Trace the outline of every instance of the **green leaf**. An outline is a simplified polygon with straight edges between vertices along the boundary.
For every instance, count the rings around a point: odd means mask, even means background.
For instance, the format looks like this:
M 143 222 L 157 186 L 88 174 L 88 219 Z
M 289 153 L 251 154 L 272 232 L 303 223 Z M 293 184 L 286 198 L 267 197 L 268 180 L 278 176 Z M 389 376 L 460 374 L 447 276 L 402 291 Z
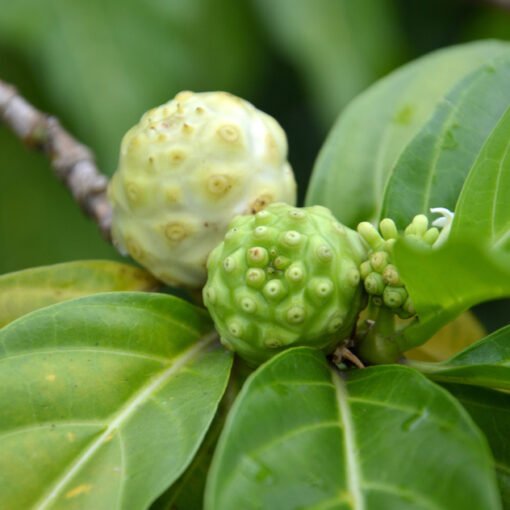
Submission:
M 228 385 L 213 422 L 210 427 L 206 436 L 192 462 L 178 480 L 162 495 L 151 505 L 150 510 L 203 510 L 205 485 L 211 462 L 218 439 L 225 422 L 226 417 L 246 377 L 246 367 L 240 358 L 236 358 L 231 373 Z
M 510 296 L 510 261 L 508 257 L 497 253 L 490 252 L 474 240 L 467 241 L 448 242 L 437 250 L 423 250 L 405 242 L 396 243 L 394 254 L 395 262 L 412 299 L 420 321 L 405 330 L 403 350 L 407 350 L 423 343 L 444 325 L 469 308 L 482 302 Z
M 376 79 L 393 68 L 402 55 L 402 35 L 397 19 L 393 0 L 365 0 L 361 2 L 336 2 L 328 0 L 278 0 L 255 0 L 254 4 L 279 49 L 291 60 L 303 77 L 325 122 L 329 125 L 343 106 L 352 98 Z
M 479 242 L 510 253 L 510 105 L 499 122 L 487 139 L 478 157 L 465 182 L 455 210 L 455 216 L 451 232 L 451 238 L 474 237 Z
M 258 369 L 245 385 L 229 416 L 214 457 L 206 490 L 206 510 L 295 509 L 321 510 L 330 509 L 385 510 L 481 508 L 489 510 L 500 508 L 491 457 L 484 439 L 459 404 L 444 391 L 413 370 L 402 366 L 382 366 L 348 372 L 345 379 L 337 372 L 332 370 L 320 352 L 306 348 L 297 348 L 278 355 Z
M 428 214 L 430 207 L 445 207 L 453 211 L 465 180 L 484 144 L 508 110 L 510 99 L 508 95 L 508 84 L 510 80 L 510 55 L 504 55 L 491 60 L 467 76 L 454 87 L 438 105 L 430 119 L 403 152 L 396 164 L 386 187 L 381 217 L 391 217 L 401 229 L 406 226 L 417 213 Z
M 456 383 L 506 389 L 510 389 L 510 326 L 507 326 L 472 345 L 460 353 L 440 363 L 410 362 L 410 364 L 434 380 L 450 383 Z
M 0 276 L 0 327 L 25 314 L 39 308 L 63 301 L 96 293 L 111 291 L 146 291 L 155 289 L 158 285 L 158 281 L 145 270 L 126 264 L 109 261 L 78 261 L 28 269 Z
M 208 432 L 192 462 L 178 480 L 162 495 L 151 505 L 150 510 L 202 510 L 205 486 L 207 475 L 216 444 L 225 418 L 216 416 Z
M 510 444 L 508 440 L 508 432 L 510 428 L 510 395 L 493 390 L 462 385 L 452 385 L 448 384 L 444 386 L 458 400 L 469 413 L 472 418 L 485 435 L 492 450 L 495 462 L 495 467 L 504 509 L 510 509 Z
M 306 201 L 307 205 L 319 204 L 329 207 L 340 221 L 354 228 L 359 222 L 378 218 L 383 198 L 384 189 L 393 168 L 404 148 L 421 129 L 449 90 L 461 79 L 487 61 L 499 55 L 510 53 L 510 43 L 493 41 L 480 41 L 437 51 L 404 66 L 378 82 L 357 98 L 342 112 L 321 151 L 315 165 Z
M 15 321 L 0 331 L 0 406 L 2 413 L 0 426 L 0 507 L 13 510 L 90 508 L 95 510 L 126 509 L 144 509 L 180 475 L 193 457 L 214 415 L 227 381 L 232 356 L 217 344 L 210 320 L 205 312 L 171 296 L 143 293 L 114 293 L 96 295 L 47 307 Z

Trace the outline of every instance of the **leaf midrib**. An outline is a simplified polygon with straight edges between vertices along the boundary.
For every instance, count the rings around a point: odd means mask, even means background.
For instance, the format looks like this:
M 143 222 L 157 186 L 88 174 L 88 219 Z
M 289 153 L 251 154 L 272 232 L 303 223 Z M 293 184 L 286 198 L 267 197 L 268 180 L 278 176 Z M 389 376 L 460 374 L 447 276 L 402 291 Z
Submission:
M 108 439 L 114 433 L 119 431 L 123 424 L 127 421 L 140 405 L 147 400 L 149 396 L 156 392 L 159 388 L 188 362 L 196 356 L 204 349 L 215 340 L 217 336 L 216 332 L 211 332 L 175 359 L 173 364 L 167 368 L 157 377 L 152 379 L 145 385 L 130 399 L 121 407 L 103 433 L 89 444 L 82 452 L 79 457 L 74 460 L 67 470 L 53 485 L 39 501 L 34 504 L 33 508 L 37 510 L 43 510 L 49 507 L 60 494 L 69 482 L 101 447 Z
M 338 374 L 332 369 L 332 382 L 334 387 L 338 409 L 338 417 L 344 437 L 344 445 L 346 468 L 347 485 L 352 498 L 353 510 L 365 510 L 365 505 L 361 485 L 360 465 L 357 459 L 355 431 L 350 411 L 347 393 L 343 382 Z
M 497 245 L 500 241 L 496 232 L 496 217 L 499 211 L 499 206 L 498 197 L 501 192 L 501 187 L 500 183 L 504 170 L 503 166 L 510 153 L 510 140 L 506 146 L 502 157 L 499 161 L 497 174 L 496 176 L 495 189 L 491 212 L 491 230 L 493 243 Z M 502 237 L 504 238 L 507 232 L 503 232 Z M 508 108 L 505 113 L 505 114 L 509 112 L 510 108 Z
M 451 109 L 445 119 L 440 128 L 440 136 L 438 136 L 434 145 L 433 156 L 427 171 L 426 178 L 423 188 L 424 188 L 424 192 L 422 196 L 422 204 L 421 211 L 426 214 L 429 205 L 432 191 L 432 186 L 436 172 L 438 162 L 442 153 L 442 148 L 444 141 L 444 136 L 448 131 L 452 124 L 452 119 L 454 119 L 462 106 L 466 101 L 466 97 L 471 90 L 471 88 L 467 88 L 461 96 L 460 100 L 456 103 L 454 103 L 447 97 L 443 98 L 440 104 L 442 103 L 450 106 Z

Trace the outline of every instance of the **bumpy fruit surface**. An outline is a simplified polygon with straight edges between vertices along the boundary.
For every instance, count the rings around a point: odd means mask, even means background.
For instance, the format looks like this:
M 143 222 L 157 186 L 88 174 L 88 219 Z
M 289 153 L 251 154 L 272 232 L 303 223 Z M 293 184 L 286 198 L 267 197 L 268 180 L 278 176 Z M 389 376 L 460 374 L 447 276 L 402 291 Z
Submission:
M 171 101 L 146 113 L 141 119 L 123 138 L 119 166 L 110 184 L 109 195 L 113 208 L 112 236 L 121 253 L 128 253 L 161 280 L 169 284 L 196 287 L 202 286 L 206 278 L 206 262 L 208 254 L 222 239 L 232 218 L 240 214 L 254 214 L 275 200 L 295 204 L 296 186 L 292 171 L 287 161 L 287 145 L 285 133 L 275 120 L 241 99 L 223 92 L 196 93 L 182 92 Z
M 274 204 L 253 216 L 239 216 L 232 222 L 223 242 L 212 251 L 208 261 L 208 281 L 203 291 L 204 301 L 214 320 L 223 344 L 237 352 L 253 365 L 259 364 L 283 349 L 299 345 L 314 346 L 330 353 L 340 341 L 350 336 L 361 306 L 362 288 L 358 267 L 366 255 L 358 234 L 337 222 L 328 209 L 318 206 L 300 209 L 283 204 Z

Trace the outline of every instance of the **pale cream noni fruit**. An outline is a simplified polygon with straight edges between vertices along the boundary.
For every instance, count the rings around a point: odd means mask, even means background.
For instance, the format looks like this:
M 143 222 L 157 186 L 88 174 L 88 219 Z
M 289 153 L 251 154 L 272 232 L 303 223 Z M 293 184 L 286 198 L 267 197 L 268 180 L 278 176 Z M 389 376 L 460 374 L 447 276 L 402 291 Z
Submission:
M 236 215 L 256 213 L 272 202 L 285 202 L 293 205 L 296 200 L 296 184 L 292 170 L 287 160 L 287 143 L 284 131 L 274 119 L 244 100 L 224 92 L 181 92 L 171 101 L 144 114 L 139 123 L 128 131 L 122 141 L 118 168 L 109 185 L 109 196 L 113 211 L 112 234 L 114 243 L 122 253 L 130 255 L 159 279 L 170 285 L 198 288 L 206 281 L 206 263 L 209 253 L 222 239 L 230 222 Z

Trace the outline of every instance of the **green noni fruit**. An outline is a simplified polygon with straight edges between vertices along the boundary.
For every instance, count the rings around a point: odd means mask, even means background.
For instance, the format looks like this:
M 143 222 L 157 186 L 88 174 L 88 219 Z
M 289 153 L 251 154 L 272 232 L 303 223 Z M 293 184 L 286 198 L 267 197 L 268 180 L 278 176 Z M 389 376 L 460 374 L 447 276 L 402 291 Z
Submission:
M 281 201 L 293 204 L 296 198 L 296 185 L 292 171 L 287 159 L 287 143 L 285 133 L 276 121 L 244 100 L 223 92 L 194 93 L 182 92 L 171 101 L 146 113 L 123 138 L 118 169 L 110 183 L 109 194 L 113 209 L 112 235 L 114 242 L 122 253 L 128 253 L 157 277 L 168 284 L 191 287 L 201 287 L 206 279 L 206 262 L 208 254 L 222 239 L 229 223 L 235 215 L 256 213 L 272 202 Z
M 314 346 L 330 353 L 338 343 L 350 336 L 361 308 L 363 291 L 358 268 L 367 255 L 358 234 L 340 224 L 325 207 L 317 206 L 299 209 L 280 203 L 271 205 L 254 216 L 240 216 L 233 220 L 223 242 L 211 252 L 208 262 L 208 279 L 203 291 L 204 303 L 211 313 L 223 344 L 236 352 L 253 365 L 259 364 L 281 350 L 295 346 Z

